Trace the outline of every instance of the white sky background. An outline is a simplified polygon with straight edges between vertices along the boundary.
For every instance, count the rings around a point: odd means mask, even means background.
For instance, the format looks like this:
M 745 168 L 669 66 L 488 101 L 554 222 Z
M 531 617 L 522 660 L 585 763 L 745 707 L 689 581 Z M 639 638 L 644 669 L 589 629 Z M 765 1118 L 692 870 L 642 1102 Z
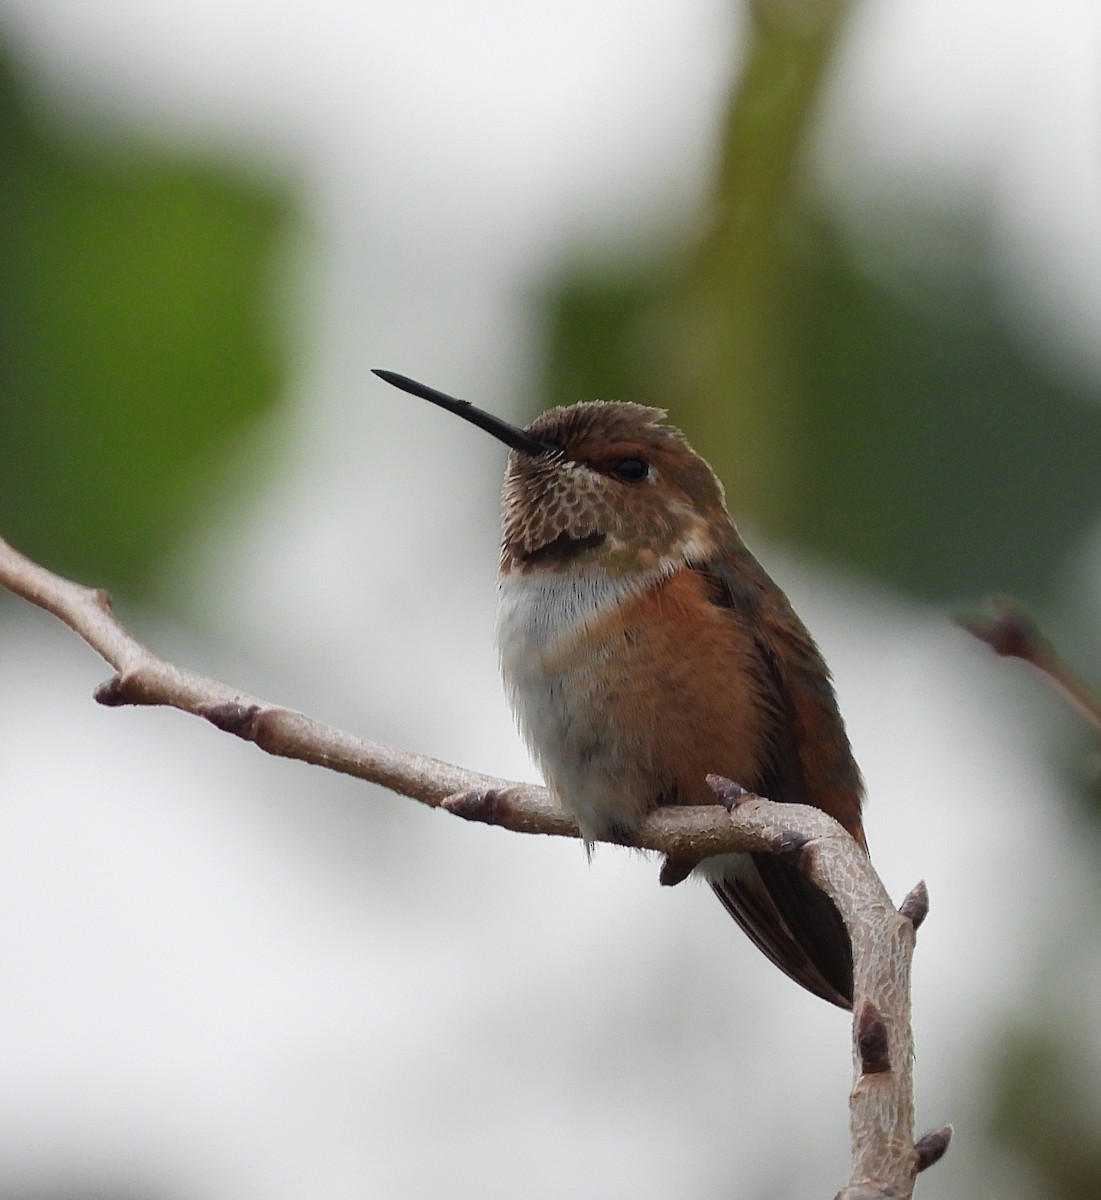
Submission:
M 845 1176 L 849 1066 L 845 1018 L 797 990 L 758 955 L 702 888 L 658 889 L 655 863 L 604 851 L 589 868 L 579 847 L 477 829 L 295 764 L 277 763 L 176 713 L 98 710 L 87 697 L 104 670 L 48 617 L 18 612 L 0 667 L 5 786 L 0 869 L 0 1194 L 50 1187 L 196 1200 L 293 1198 L 827 1196 Z M 200 539 L 171 575 L 193 629 L 140 627 L 163 652 L 321 718 L 491 772 L 533 777 L 500 695 L 491 640 L 500 446 L 370 378 L 369 366 L 394 367 L 506 413 L 533 370 L 534 291 L 562 255 L 658 235 L 689 214 L 704 185 L 740 22 L 715 0 L 279 4 L 242 0 L 4 0 L 0 19 L 59 114 L 105 114 L 302 180 L 312 223 L 286 255 L 286 321 L 302 351 L 282 427 L 268 433 L 284 463 L 259 500 Z M 960 1194 L 1031 1194 L 975 1155 L 975 1062 L 1004 1012 L 1043 993 L 1063 943 L 1036 950 L 1021 927 L 1080 935 L 1072 915 L 1097 903 L 1054 779 L 1040 760 L 1036 711 L 1007 706 L 1030 689 L 934 618 L 763 548 L 829 657 L 872 798 L 867 827 L 877 864 L 896 897 L 925 875 L 934 900 L 916 964 L 919 1125 L 958 1121 L 960 1143 L 920 1187 L 928 1200 Z M 827 193 L 854 230 L 893 191 L 992 206 L 1007 296 L 1024 328 L 1093 372 L 1101 304 L 1097 137 L 1099 13 L 1092 4 L 873 3 L 861 10 L 829 98 L 813 163 Z M 914 271 L 903 235 L 882 227 L 868 261 Z

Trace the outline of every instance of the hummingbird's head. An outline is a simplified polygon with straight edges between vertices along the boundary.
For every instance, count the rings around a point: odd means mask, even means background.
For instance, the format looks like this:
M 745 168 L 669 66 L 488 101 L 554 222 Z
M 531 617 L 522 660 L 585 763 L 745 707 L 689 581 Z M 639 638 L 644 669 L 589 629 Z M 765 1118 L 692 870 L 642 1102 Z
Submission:
M 549 448 L 537 454 L 515 446 L 509 456 L 503 488 L 502 567 L 507 570 L 570 569 L 576 565 L 599 562 L 612 571 L 649 570 L 668 560 L 706 557 L 715 545 L 714 535 L 730 527 L 721 486 L 708 464 L 692 450 L 680 430 L 664 423 L 665 411 L 629 403 L 596 401 L 556 408 L 539 415 L 524 432 Z
M 523 429 L 394 372 L 376 371 L 385 381 L 439 405 L 486 430 L 511 447 L 503 488 L 502 571 L 571 570 L 579 566 L 599 564 L 612 571 L 650 570 L 670 561 L 706 558 L 732 529 L 721 485 L 708 465 L 689 445 L 681 432 L 665 422 L 663 410 L 619 402 L 586 402 L 548 410 Z

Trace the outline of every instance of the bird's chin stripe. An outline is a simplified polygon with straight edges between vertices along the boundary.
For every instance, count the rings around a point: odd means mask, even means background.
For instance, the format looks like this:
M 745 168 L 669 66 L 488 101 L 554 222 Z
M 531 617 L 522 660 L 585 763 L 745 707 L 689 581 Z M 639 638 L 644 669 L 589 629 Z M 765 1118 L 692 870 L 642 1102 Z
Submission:
M 524 566 L 556 564 L 570 561 L 587 551 L 600 547 L 606 540 L 606 534 L 599 532 L 595 532 L 579 536 L 573 536 L 567 533 L 563 533 L 541 546 L 529 551 L 524 551 L 513 548 L 512 552 L 519 563 Z

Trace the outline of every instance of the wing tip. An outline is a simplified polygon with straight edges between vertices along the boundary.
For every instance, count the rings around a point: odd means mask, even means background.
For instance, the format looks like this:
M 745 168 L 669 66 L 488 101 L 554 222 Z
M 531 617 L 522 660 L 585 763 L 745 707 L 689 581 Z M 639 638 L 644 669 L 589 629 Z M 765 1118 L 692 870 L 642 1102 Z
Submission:
M 784 916 L 768 883 L 758 871 L 741 871 L 737 877 L 726 876 L 710 883 L 716 896 L 758 949 L 795 982 L 816 996 L 846 1011 L 853 1011 L 853 991 L 851 945 L 839 914 L 828 898 L 785 863 L 768 855 L 770 861 L 797 879 L 796 896 L 788 895 L 784 907 L 792 914 L 794 902 L 799 905 L 798 933 Z M 814 894 L 798 895 L 808 889 Z

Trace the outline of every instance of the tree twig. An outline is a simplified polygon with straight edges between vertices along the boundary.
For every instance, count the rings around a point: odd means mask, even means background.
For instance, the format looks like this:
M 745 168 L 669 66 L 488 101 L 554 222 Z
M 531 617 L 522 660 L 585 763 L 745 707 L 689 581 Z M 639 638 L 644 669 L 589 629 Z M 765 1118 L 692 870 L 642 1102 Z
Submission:
M 857 1195 L 910 1197 L 915 1175 L 945 1153 L 952 1129 L 945 1126 L 914 1143 L 909 978 L 916 929 L 929 905 L 923 883 L 916 887 L 898 911 L 866 856 L 840 824 L 818 809 L 751 797 L 732 782 L 711 776 L 709 782 L 721 804 L 657 809 L 643 824 L 632 846 L 661 852 L 681 865 L 726 852 L 766 852 L 786 855 L 835 903 L 852 937 L 854 958 L 854 1057 L 856 1080 L 851 1097 L 852 1168 L 849 1185 L 838 1195 L 849 1200 Z M 542 787 L 495 778 L 349 734 L 235 690 L 222 683 L 170 663 L 147 649 L 113 616 L 107 594 L 56 576 L 0 540 L 0 584 L 72 627 L 116 672 L 94 692 L 103 705 L 167 705 L 198 716 L 272 754 L 298 759 L 366 780 L 457 816 L 521 832 L 576 837 L 579 829 Z
M 1097 732 L 1101 735 L 1101 700 L 1070 668 L 1044 636 L 1032 616 L 1012 599 L 1003 598 L 993 602 L 988 615 L 958 618 L 958 624 L 1000 656 L 1020 659 L 1039 671 L 1047 683 Z

